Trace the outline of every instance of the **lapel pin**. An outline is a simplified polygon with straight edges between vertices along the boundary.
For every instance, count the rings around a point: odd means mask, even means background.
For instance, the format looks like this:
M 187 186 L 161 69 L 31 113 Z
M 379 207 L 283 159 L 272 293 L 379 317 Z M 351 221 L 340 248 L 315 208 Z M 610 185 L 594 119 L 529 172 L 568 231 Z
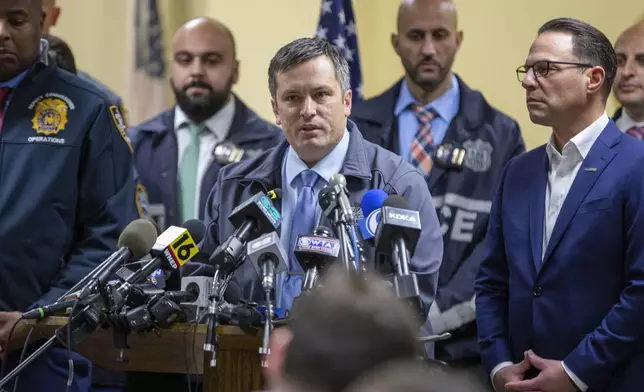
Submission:
M 583 169 L 586 171 L 589 172 L 596 172 L 597 170 L 597 168 L 593 167 L 588 167 Z

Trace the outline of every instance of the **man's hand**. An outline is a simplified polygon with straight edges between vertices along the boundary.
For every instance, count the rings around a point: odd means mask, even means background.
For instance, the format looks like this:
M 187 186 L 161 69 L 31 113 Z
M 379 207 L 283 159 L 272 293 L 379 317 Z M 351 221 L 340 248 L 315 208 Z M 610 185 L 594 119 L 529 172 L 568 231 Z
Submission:
M 520 392 L 527 391 L 552 392 L 576 392 L 577 388 L 565 371 L 562 365 L 561 361 L 544 359 L 538 356 L 530 350 L 526 354 L 526 358 L 530 364 L 540 371 L 538 376 L 530 380 L 519 380 L 508 382 L 505 386 L 507 390 Z
M 15 323 L 19 320 L 21 316 L 21 312 L 0 312 L 0 360 L 4 355 L 8 336 Z M 26 332 L 29 327 L 25 324 L 19 324 L 15 329 L 12 335 L 12 341 L 16 342 L 21 341 L 26 337 Z
M 525 359 L 519 363 L 505 367 L 498 371 L 494 376 L 493 383 L 494 387 L 497 392 L 503 392 L 507 391 L 505 386 L 507 383 L 514 382 L 522 381 L 524 379 L 524 375 L 527 370 L 530 369 L 531 365 L 527 358 L 523 358 Z

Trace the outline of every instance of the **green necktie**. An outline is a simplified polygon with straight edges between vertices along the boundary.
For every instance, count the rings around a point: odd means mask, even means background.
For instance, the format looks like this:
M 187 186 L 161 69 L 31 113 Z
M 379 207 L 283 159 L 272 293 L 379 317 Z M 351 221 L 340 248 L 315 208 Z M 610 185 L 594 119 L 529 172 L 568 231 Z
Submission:
M 195 218 L 195 197 L 197 186 L 197 176 L 199 157 L 199 136 L 202 126 L 194 124 L 190 124 L 189 128 L 190 136 L 190 142 L 183 152 L 182 161 L 180 167 L 181 206 L 182 212 L 182 221 L 186 221 Z

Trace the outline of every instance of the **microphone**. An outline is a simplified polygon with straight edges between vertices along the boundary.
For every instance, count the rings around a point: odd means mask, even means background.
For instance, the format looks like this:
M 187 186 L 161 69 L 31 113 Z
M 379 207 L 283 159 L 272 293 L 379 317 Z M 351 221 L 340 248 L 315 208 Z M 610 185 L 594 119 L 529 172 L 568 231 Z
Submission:
M 346 187 L 346 178 L 341 174 L 335 174 L 330 178 L 329 185 L 321 190 L 318 195 L 318 202 L 323 211 L 324 215 L 326 216 L 336 223 L 340 222 L 345 223 L 353 223 L 354 215 L 348 197 L 348 191 Z
M 261 327 L 262 324 L 266 325 L 263 315 L 254 307 L 247 305 L 238 305 L 222 304 L 218 310 L 217 317 L 219 321 L 226 325 L 234 325 L 239 327 L 244 330 L 254 327 Z M 265 365 L 264 360 L 261 364 Z
M 132 289 L 132 285 L 143 282 L 149 276 L 159 268 L 168 271 L 176 271 L 196 255 L 200 251 L 190 233 L 187 229 L 175 226 L 171 226 L 159 236 L 150 253 L 153 258 L 134 273 L 129 276 L 113 293 L 120 295 L 119 301 L 125 299 Z
M 341 245 L 338 239 L 333 238 L 330 230 L 323 226 L 319 226 L 313 231 L 313 235 L 298 235 L 294 251 L 295 256 L 305 272 L 301 295 L 304 296 L 310 295 L 313 289 L 317 284 L 320 277 L 326 266 L 336 260 L 339 254 Z
M 378 189 L 372 189 L 365 193 L 361 202 L 361 207 L 364 218 L 359 220 L 358 223 L 359 228 L 362 237 L 365 241 L 373 239 L 377 230 L 377 227 L 381 217 L 381 208 L 384 202 L 389 196 L 386 192 Z
M 269 297 L 270 291 L 274 289 L 275 279 L 275 275 L 286 270 L 286 264 L 287 254 L 282 245 L 277 233 L 273 231 L 262 236 L 252 241 L 248 242 L 247 247 L 247 253 L 257 273 L 261 278 L 263 287 Z
M 349 204 L 345 193 L 346 189 L 342 183 L 346 184 L 346 181 L 342 175 L 335 175 L 331 177 L 330 185 L 322 189 L 318 195 L 318 202 L 324 214 L 331 222 L 336 236 L 340 241 L 341 260 L 346 270 L 351 271 L 358 269 L 352 262 L 349 251 L 349 238 L 348 236 L 349 228 L 353 228 L 353 213 Z M 358 260 L 359 255 L 354 251 L 355 260 Z M 352 230 L 353 234 L 356 231 Z
M 203 241 L 206 232 L 206 228 L 204 224 L 201 220 L 195 219 L 190 219 L 182 224 L 181 227 L 185 228 L 189 232 L 193 239 L 195 243 L 199 244 Z
M 187 302 L 192 302 L 196 301 L 200 293 L 200 288 L 196 285 L 188 285 L 187 290 L 179 290 L 167 291 L 162 295 L 165 297 L 176 303 Z
M 273 327 L 272 322 L 272 317 L 271 292 L 274 288 L 276 274 L 287 270 L 286 264 L 287 254 L 282 245 L 277 233 L 273 231 L 262 236 L 248 243 L 247 249 L 247 253 L 256 271 L 262 280 L 262 285 L 265 291 L 266 307 L 266 320 L 264 327 L 263 346 L 259 349 L 259 353 L 263 355 L 269 355 L 270 353 L 268 348 L 270 335 Z M 265 358 L 262 362 L 263 367 L 267 367 L 267 362 Z
M 41 319 L 62 310 L 66 311 L 74 305 L 78 300 L 72 299 L 36 308 L 28 311 L 22 314 L 22 319 Z
M 220 286 L 230 280 L 230 275 L 239 267 L 247 242 L 267 233 L 274 232 L 281 223 L 281 217 L 268 196 L 261 192 L 259 192 L 234 209 L 228 218 L 236 230 L 230 237 L 219 245 L 210 258 L 210 263 L 217 267 L 213 280 L 210 298 L 211 303 L 208 309 L 208 327 L 204 347 L 204 351 L 212 353 L 210 367 L 216 367 L 216 354 L 217 338 L 216 327 L 218 322 L 217 315 Z
M 420 300 L 420 294 L 416 274 L 409 274 L 409 265 L 419 239 L 421 228 L 419 212 L 409 210 L 407 200 L 397 195 L 392 195 L 386 199 L 382 208 L 382 217 L 376 233 L 376 254 L 391 257 L 396 273 L 393 280 L 395 290 L 398 297 L 409 299 L 415 312 L 420 315 L 424 315 L 423 306 Z
M 352 224 L 354 221 L 354 214 L 348 197 L 349 193 L 346 187 L 346 179 L 343 175 L 338 173 L 334 175 L 330 178 L 329 185 L 334 188 L 338 189 L 337 196 L 337 202 L 342 214 L 346 218 L 347 223 Z
M 154 225 L 146 219 L 137 219 L 128 224 L 119 237 L 118 242 L 119 249 L 106 260 L 102 264 L 102 268 L 95 272 L 95 276 L 80 292 L 77 296 L 78 300 L 83 300 L 91 294 L 100 286 L 105 285 L 110 277 L 120 266 L 124 264 L 132 258 L 139 259 L 145 256 L 151 249 L 155 242 L 157 233 Z
M 281 216 L 274 206 L 269 197 L 262 192 L 259 192 L 234 209 L 228 218 L 236 229 L 234 233 L 226 240 L 219 245 L 210 258 L 210 263 L 223 270 L 226 274 L 230 274 L 235 270 L 240 259 L 246 247 L 247 242 L 262 235 L 276 230 L 279 226 L 281 222 Z
M 204 223 L 200 220 L 196 219 L 190 219 L 182 224 L 181 227 L 186 228 L 192 237 L 194 242 L 198 245 L 202 242 L 205 236 L 206 230 Z M 165 280 L 164 288 L 167 290 L 179 290 L 181 286 L 181 278 L 184 273 L 185 265 L 180 272 L 176 271 L 168 274 L 164 274 Z M 208 262 L 208 254 L 202 252 L 198 252 L 191 261 L 192 264 L 194 261 L 206 263 Z

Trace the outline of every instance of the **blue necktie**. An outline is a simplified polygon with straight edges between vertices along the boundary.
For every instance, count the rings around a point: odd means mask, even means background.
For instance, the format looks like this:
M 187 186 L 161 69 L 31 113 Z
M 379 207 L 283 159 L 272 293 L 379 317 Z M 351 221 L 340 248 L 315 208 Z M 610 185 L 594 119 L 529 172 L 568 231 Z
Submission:
M 302 272 L 302 269 L 294 255 L 294 250 L 298 234 L 311 234 L 314 229 L 317 203 L 313 188 L 319 178 L 318 174 L 312 170 L 304 170 L 299 175 L 301 184 L 295 208 L 293 212 L 289 246 L 289 272 Z M 288 275 L 284 281 L 282 293 L 280 308 L 291 310 L 293 299 L 299 295 L 301 291 L 303 276 L 299 275 Z

